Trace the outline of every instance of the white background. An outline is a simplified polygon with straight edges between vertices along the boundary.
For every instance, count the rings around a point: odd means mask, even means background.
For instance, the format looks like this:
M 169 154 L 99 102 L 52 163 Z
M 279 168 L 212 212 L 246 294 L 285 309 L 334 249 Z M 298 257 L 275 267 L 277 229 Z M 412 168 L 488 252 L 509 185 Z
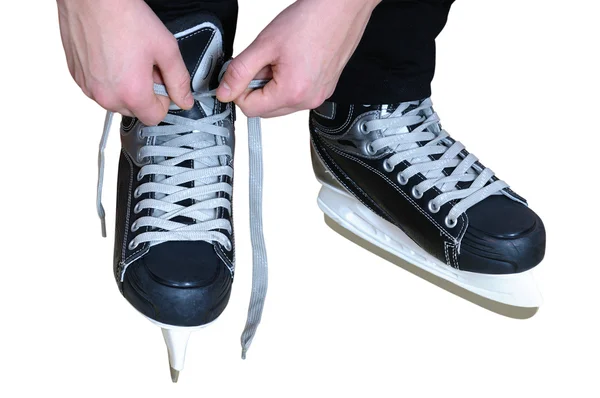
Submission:
M 55 396 L 163 397 L 167 396 L 368 397 L 528 397 L 549 396 L 598 397 L 600 263 L 597 252 L 598 199 L 599 11 L 597 1 L 504 0 L 498 1 L 459 0 L 454 6 L 447 27 L 438 40 L 438 66 L 433 99 L 445 128 L 525 197 L 545 221 L 548 234 L 547 257 L 536 272 L 546 302 L 535 317 L 524 321 L 499 316 L 438 288 L 348 242 L 327 227 L 315 203 L 318 187 L 310 168 L 306 112 L 264 122 L 265 180 L 264 218 L 271 276 L 263 320 L 246 362 L 240 359 L 239 335 L 244 325 L 250 291 L 251 256 L 248 232 L 246 126 L 242 116 L 237 125 L 236 193 L 237 273 L 230 305 L 217 322 L 191 337 L 185 369 L 177 386 L 170 382 L 166 352 L 160 331 L 133 310 L 119 293 L 112 276 L 112 249 L 118 134 L 116 128 L 108 146 L 105 203 L 108 210 L 109 239 L 102 239 L 95 211 L 96 152 L 105 113 L 81 93 L 68 74 L 60 42 L 54 1 L 5 1 L 0 28 L 2 94 L 0 219 L 1 237 L 0 397 Z M 242 0 L 236 48 L 238 53 L 289 1 Z

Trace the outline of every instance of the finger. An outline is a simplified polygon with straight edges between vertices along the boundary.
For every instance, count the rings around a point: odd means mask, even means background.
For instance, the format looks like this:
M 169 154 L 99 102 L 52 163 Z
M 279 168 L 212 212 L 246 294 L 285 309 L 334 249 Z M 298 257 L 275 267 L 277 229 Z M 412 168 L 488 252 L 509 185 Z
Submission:
M 120 114 L 123 116 L 134 117 L 134 115 L 132 112 L 125 108 L 120 108 L 115 112 Z
M 156 125 L 162 121 L 167 114 L 170 102 L 167 97 L 159 96 L 154 93 L 152 81 L 149 74 L 147 79 L 140 79 L 136 81 L 134 86 L 128 87 L 124 100 L 124 106 L 128 109 L 145 124 L 151 126 Z
M 272 118 L 276 117 L 285 116 L 296 112 L 300 110 L 299 109 L 290 107 L 284 107 L 286 108 L 281 108 L 272 112 L 266 113 L 260 115 L 261 118 Z
M 245 50 L 235 58 L 230 63 L 217 90 L 217 98 L 222 102 L 230 102 L 242 95 L 250 83 L 262 70 L 273 62 L 275 52 L 272 45 L 263 40 L 257 39 Z
M 251 117 L 261 116 L 271 114 L 275 114 L 275 112 L 286 108 L 291 108 L 291 105 L 282 92 L 282 88 L 275 79 L 270 81 L 262 88 L 242 93 L 239 97 L 235 99 L 235 102 L 240 108 L 246 116 Z
M 153 79 L 154 83 L 158 84 L 163 85 L 165 84 L 160 71 L 156 65 L 153 69 Z M 158 99 L 159 99 L 165 108 L 169 108 L 171 104 L 171 100 L 170 97 L 167 97 L 162 95 L 158 95 Z
M 174 38 L 173 41 L 158 53 L 155 57 L 155 61 L 170 97 L 172 101 L 182 109 L 189 109 L 194 105 L 194 100 L 191 92 L 190 77 L 189 73 L 186 67 L 178 47 L 177 43 Z

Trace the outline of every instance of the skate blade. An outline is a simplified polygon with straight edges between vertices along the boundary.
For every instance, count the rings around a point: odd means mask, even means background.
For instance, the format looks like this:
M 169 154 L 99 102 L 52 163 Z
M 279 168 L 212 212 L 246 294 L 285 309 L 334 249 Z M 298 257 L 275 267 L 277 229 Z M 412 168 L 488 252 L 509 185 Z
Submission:
M 162 332 L 165 343 L 167 347 L 171 379 L 173 383 L 177 383 L 179 378 L 180 373 L 184 367 L 188 342 L 192 332 L 193 332 L 201 329 L 208 325 L 204 325 L 193 327 L 183 327 L 164 324 L 147 317 L 152 323 L 160 327 Z
M 541 296 L 530 272 L 512 275 L 489 276 L 455 270 L 440 262 L 419 248 L 411 241 L 414 247 L 408 247 L 406 238 L 400 244 L 371 224 L 380 222 L 389 224 L 380 226 L 398 229 L 372 213 L 363 205 L 346 194 L 324 185 L 319 195 L 319 205 L 324 212 L 326 224 L 339 234 L 376 255 L 449 292 L 488 310 L 498 314 L 517 319 L 527 319 L 535 315 L 542 302 Z M 464 282 L 465 278 L 481 279 L 487 286 L 487 290 Z M 402 247 L 406 255 L 392 251 L 391 246 Z M 494 286 L 490 286 L 490 280 L 499 282 L 502 286 L 495 291 Z M 402 258 L 417 259 L 418 266 Z M 509 294 L 501 288 L 512 289 L 514 284 L 514 290 Z M 371 222 L 367 221 L 370 216 L 375 217 Z M 383 242 L 390 243 L 389 247 Z

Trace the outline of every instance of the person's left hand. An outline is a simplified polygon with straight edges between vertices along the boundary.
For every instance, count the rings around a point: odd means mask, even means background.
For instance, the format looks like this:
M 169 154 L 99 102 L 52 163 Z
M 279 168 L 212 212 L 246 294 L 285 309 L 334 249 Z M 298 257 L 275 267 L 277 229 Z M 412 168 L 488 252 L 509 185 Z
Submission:
M 235 102 L 247 116 L 275 117 L 306 109 L 316 108 L 332 95 L 343 69 L 358 45 L 373 10 L 380 0 L 298 0 L 275 18 L 259 35 L 253 43 L 230 63 L 217 91 L 217 98 L 223 102 Z M 254 78 L 272 78 L 263 88 L 252 91 L 247 90 L 248 84 Z

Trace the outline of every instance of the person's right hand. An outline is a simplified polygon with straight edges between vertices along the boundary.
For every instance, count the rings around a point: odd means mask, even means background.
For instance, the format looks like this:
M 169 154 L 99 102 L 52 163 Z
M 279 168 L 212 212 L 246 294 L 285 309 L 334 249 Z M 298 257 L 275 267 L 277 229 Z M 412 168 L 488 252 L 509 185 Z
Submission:
M 130 116 L 137 116 L 145 125 L 156 125 L 166 116 L 170 102 L 169 98 L 156 95 L 153 90 L 153 83 L 164 83 L 172 101 L 183 109 L 191 108 L 194 102 L 190 89 L 190 77 L 182 58 L 175 38 L 143 0 L 57 0 L 61 35 L 70 73 L 86 95 L 108 110 Z

